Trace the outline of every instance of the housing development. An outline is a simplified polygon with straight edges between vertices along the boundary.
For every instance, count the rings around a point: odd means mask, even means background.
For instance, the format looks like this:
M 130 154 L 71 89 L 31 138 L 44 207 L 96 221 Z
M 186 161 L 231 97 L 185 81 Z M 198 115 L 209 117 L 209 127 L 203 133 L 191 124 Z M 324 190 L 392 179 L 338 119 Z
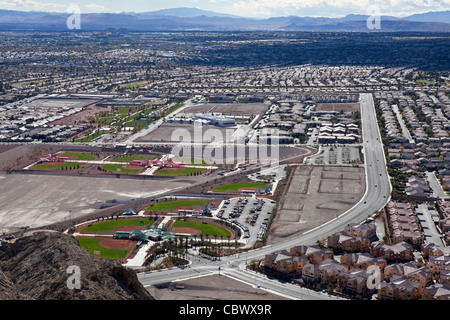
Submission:
M 41 31 L 1 31 L 0 41 L 0 277 L 15 277 L 7 253 L 26 247 L 26 241 L 44 241 L 44 237 L 68 236 L 94 259 L 111 260 L 133 271 L 140 284 L 155 300 L 450 300 L 450 35 L 444 32 L 355 33 L 325 32 L 139 32 L 118 29 L 106 31 L 49 32 Z M 77 293 L 63 284 L 66 299 Z

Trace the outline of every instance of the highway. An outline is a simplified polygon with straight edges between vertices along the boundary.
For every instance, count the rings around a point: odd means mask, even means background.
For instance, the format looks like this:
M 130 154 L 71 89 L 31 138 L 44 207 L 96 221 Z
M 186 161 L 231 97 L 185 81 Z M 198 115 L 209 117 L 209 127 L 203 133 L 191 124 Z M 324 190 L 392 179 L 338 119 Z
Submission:
M 193 259 L 192 263 L 189 268 L 182 269 L 176 268 L 169 270 L 139 273 L 138 277 L 144 286 L 189 278 L 193 276 L 205 275 L 220 272 L 228 276 L 245 281 L 253 285 L 259 285 L 261 289 L 265 289 L 290 298 L 303 300 L 312 299 L 336 299 L 336 297 L 322 294 L 287 283 L 281 283 L 277 280 L 270 279 L 262 275 L 258 275 L 245 269 L 245 265 L 255 259 L 263 259 L 265 255 L 278 250 L 287 249 L 297 245 L 312 245 L 334 233 L 343 230 L 348 223 L 361 223 L 373 214 L 383 208 L 390 199 L 391 187 L 390 180 L 387 172 L 383 146 L 377 122 L 375 109 L 372 94 L 361 94 L 360 96 L 363 137 L 363 150 L 365 158 L 366 191 L 362 199 L 353 207 L 336 218 L 316 228 L 284 242 L 249 251 L 248 253 L 224 257 L 219 261 L 212 261 L 201 259 Z

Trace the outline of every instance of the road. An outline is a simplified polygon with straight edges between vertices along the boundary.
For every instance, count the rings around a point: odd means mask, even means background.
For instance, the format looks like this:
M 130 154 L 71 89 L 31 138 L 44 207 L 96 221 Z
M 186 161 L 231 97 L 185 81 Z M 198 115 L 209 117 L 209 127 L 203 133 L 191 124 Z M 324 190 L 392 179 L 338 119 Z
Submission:
M 149 125 L 148 127 L 134 134 L 133 134 L 124 141 L 121 143 L 128 144 L 138 144 L 133 141 L 145 136 L 158 128 L 164 121 L 167 117 L 163 117 Z M 193 105 L 191 98 L 183 103 L 183 106 L 179 108 L 170 114 L 170 116 L 173 116 L 181 112 L 185 109 Z M 147 145 L 150 143 L 140 143 L 143 145 Z
M 430 186 L 433 191 L 433 196 L 439 198 L 444 199 L 448 199 L 449 197 L 445 191 L 443 189 L 439 181 L 436 176 L 436 172 L 427 172 L 425 173 Z
M 396 115 L 398 122 L 400 124 L 402 131 L 402 135 L 410 142 L 408 143 L 414 144 L 415 142 L 411 135 L 411 134 L 406 126 L 400 111 L 397 105 L 393 105 L 392 108 L 394 112 Z
M 375 212 L 383 208 L 390 198 L 391 186 L 387 171 L 382 142 L 377 122 L 372 94 L 360 94 L 361 107 L 361 117 L 363 132 L 363 147 L 365 158 L 366 184 L 366 191 L 362 199 L 352 208 L 338 217 L 314 229 L 304 233 L 295 238 L 282 243 L 272 245 L 253 250 L 243 254 L 224 257 L 219 261 L 199 260 L 194 259 L 190 268 L 159 271 L 138 274 L 139 279 L 144 286 L 184 279 L 197 275 L 205 275 L 219 272 L 219 266 L 222 273 L 245 281 L 251 284 L 257 283 L 260 287 L 289 297 L 293 299 L 335 299 L 336 297 L 321 294 L 287 283 L 282 284 L 277 280 L 269 279 L 263 276 L 257 276 L 243 267 L 254 259 L 263 259 L 265 255 L 278 250 L 287 249 L 297 245 L 312 245 L 334 233 L 343 230 L 348 223 L 361 223 Z

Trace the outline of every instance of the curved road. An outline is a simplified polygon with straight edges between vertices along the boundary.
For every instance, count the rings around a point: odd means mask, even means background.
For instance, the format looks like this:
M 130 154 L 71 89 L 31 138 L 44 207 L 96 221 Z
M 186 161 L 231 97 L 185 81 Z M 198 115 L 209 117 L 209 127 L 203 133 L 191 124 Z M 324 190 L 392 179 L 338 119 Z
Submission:
M 365 159 L 366 183 L 366 191 L 362 199 L 352 208 L 338 217 L 314 229 L 304 233 L 297 237 L 284 242 L 256 249 L 243 254 L 224 257 L 219 261 L 203 261 L 203 259 L 194 259 L 190 267 L 185 269 L 175 268 L 167 270 L 142 273 L 137 275 L 144 286 L 173 281 L 220 272 L 228 276 L 245 281 L 251 284 L 258 285 L 263 289 L 294 299 L 335 299 L 337 298 L 286 283 L 281 283 L 277 280 L 270 279 L 263 275 L 257 275 L 243 267 L 253 259 L 263 259 L 265 255 L 278 250 L 287 249 L 297 245 L 310 245 L 315 244 L 317 240 L 321 240 L 334 233 L 343 230 L 348 223 L 361 223 L 375 212 L 384 207 L 390 198 L 391 186 L 386 167 L 384 151 L 376 117 L 372 94 L 360 94 L 361 117 L 363 132 L 363 143 Z

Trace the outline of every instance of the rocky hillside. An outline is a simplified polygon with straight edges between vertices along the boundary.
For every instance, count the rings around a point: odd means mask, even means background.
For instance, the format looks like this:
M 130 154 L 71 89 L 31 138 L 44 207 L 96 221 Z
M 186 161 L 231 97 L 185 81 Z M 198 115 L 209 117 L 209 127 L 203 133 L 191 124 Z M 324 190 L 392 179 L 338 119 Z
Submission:
M 85 249 L 80 247 L 77 240 L 71 236 L 60 233 L 43 233 L 19 239 L 13 244 L 8 244 L 0 246 L 0 300 L 20 300 L 24 299 L 47 300 L 152 300 L 153 298 L 138 280 L 134 271 L 124 267 L 116 261 L 94 257 Z M 68 288 L 72 284 L 78 284 L 73 279 L 74 273 L 68 273 L 68 266 L 79 266 L 80 288 Z

